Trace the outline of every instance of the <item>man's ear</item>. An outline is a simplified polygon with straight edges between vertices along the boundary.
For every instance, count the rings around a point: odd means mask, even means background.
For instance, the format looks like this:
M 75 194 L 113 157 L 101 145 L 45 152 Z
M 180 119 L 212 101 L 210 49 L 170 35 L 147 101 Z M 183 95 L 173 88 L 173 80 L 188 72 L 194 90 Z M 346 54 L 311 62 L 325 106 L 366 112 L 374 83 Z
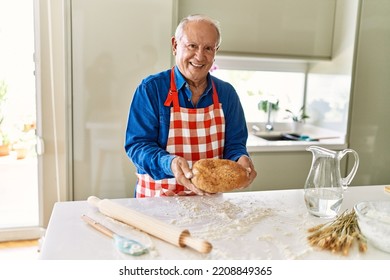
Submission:
M 176 55 L 177 47 L 177 42 L 174 36 L 171 38 L 171 42 L 173 55 Z

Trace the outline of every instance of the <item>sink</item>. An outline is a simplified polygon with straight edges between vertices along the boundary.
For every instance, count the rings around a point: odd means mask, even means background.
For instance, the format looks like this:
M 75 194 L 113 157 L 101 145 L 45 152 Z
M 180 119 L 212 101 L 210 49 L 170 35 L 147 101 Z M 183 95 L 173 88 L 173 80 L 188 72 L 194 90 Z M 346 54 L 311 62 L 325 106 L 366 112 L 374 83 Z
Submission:
M 305 135 L 294 133 L 269 133 L 265 132 L 261 133 L 256 132 L 258 133 L 254 133 L 254 135 L 268 141 L 304 141 L 308 142 L 313 141 L 318 141 L 321 139 L 333 139 L 340 138 L 340 136 L 332 136 L 326 137 L 312 138 L 307 135 Z
M 258 124 L 254 124 L 248 129 L 251 129 L 253 135 L 268 141 L 293 141 L 302 140 L 298 138 L 294 139 L 288 136 L 288 134 L 292 134 L 292 128 L 291 124 L 287 123 L 274 123 L 273 126 L 273 130 L 269 131 L 267 131 L 265 127 L 267 125 L 264 123 L 256 123 Z
M 295 132 L 293 125 L 290 123 L 273 123 L 273 129 L 269 131 L 266 128 L 266 124 L 262 123 L 253 124 L 250 128 L 253 135 L 262 139 L 269 141 L 318 141 L 318 139 L 312 139 L 307 135 Z
M 255 132 L 254 135 L 265 140 L 270 141 L 305 141 L 305 139 L 301 139 L 300 136 L 300 135 L 292 133 L 285 133 L 275 132 L 277 133 L 269 132 L 264 132 L 258 133 L 260 132 Z
M 271 146 L 286 146 L 305 145 L 323 141 L 324 144 L 334 143 L 333 141 L 338 143 L 344 140 L 346 136 L 336 131 L 317 127 L 309 124 L 305 124 L 301 127 L 297 128 L 292 123 L 283 123 L 279 122 L 273 123 L 273 130 L 269 131 L 266 130 L 266 123 L 262 122 L 256 123 L 248 123 L 247 126 L 251 135 L 250 139 L 253 146 Z
M 255 135 L 265 140 L 270 141 L 284 141 L 288 140 L 291 141 L 291 139 L 288 139 L 284 137 L 281 135 L 267 135 L 261 136 Z

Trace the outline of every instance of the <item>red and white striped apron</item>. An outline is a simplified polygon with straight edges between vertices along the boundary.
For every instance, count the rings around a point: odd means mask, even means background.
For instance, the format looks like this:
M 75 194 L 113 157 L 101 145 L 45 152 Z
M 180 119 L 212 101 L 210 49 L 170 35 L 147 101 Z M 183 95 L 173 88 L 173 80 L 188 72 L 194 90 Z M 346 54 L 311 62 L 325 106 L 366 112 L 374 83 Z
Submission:
M 170 90 L 164 105 L 169 107 L 173 101 L 170 116 L 170 125 L 166 150 L 171 154 L 184 157 L 188 162 L 191 169 L 194 162 L 203 158 L 222 158 L 225 135 L 225 121 L 222 106 L 219 102 L 218 95 L 213 82 L 212 81 L 213 97 L 213 104 L 206 108 L 180 108 L 178 94 L 174 77 L 174 68 L 172 68 L 171 75 Z M 181 195 L 194 195 L 194 193 L 183 186 L 177 183 L 175 178 L 164 179 L 160 180 L 153 180 L 148 174 L 137 174 L 138 180 L 136 188 L 136 198 Z

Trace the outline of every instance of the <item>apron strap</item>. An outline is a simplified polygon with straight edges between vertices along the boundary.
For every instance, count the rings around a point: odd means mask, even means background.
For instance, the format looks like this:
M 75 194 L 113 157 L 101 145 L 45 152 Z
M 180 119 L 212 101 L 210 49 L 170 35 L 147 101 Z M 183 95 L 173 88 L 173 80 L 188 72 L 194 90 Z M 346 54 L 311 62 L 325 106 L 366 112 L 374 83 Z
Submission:
M 213 97 L 212 95 L 213 99 L 214 107 L 218 109 L 220 108 L 220 105 L 218 96 L 215 85 L 213 80 L 211 80 L 212 84 L 213 93 Z
M 171 71 L 170 88 L 166 99 L 163 105 L 169 107 L 172 103 L 173 102 L 174 109 L 177 110 L 181 107 L 179 107 L 178 95 L 174 75 L 174 67 L 172 67 Z M 211 80 L 212 84 L 213 96 L 212 95 L 214 106 L 215 108 L 219 109 L 220 105 L 218 96 L 215 85 L 213 80 Z
M 172 67 L 171 72 L 170 87 L 165 103 L 164 101 L 164 105 L 169 107 L 173 101 L 173 105 L 175 110 L 179 109 L 179 107 L 178 94 L 174 77 L 174 67 Z

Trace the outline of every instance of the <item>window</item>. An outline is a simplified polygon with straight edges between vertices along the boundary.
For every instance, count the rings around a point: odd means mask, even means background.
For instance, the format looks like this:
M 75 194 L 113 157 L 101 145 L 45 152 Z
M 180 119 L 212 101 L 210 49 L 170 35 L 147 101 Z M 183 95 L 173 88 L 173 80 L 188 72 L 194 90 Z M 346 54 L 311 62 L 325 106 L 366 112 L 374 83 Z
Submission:
M 277 110 L 272 112 L 272 121 L 279 122 L 286 122 L 289 115 L 286 111 L 286 108 L 297 114 L 304 103 L 305 90 L 306 65 L 303 63 L 282 62 L 278 61 L 249 59 L 243 58 L 227 58 L 224 57 L 216 59 L 216 63 L 211 73 L 214 76 L 231 83 L 235 88 L 240 98 L 245 114 L 247 122 L 267 122 L 267 113 L 262 110 L 258 103 L 263 101 L 268 102 L 277 103 Z
M 34 50 L 34 1 L 17 1 L 0 1 L 0 54 L 0 147 L 4 144 L 6 148 L 5 153 L 0 155 L 0 241 L 23 239 L 33 239 L 41 236 L 40 223 L 38 168 L 38 158 L 36 152 L 36 116 L 37 112 L 35 75 L 34 77 L 35 65 L 33 59 Z

